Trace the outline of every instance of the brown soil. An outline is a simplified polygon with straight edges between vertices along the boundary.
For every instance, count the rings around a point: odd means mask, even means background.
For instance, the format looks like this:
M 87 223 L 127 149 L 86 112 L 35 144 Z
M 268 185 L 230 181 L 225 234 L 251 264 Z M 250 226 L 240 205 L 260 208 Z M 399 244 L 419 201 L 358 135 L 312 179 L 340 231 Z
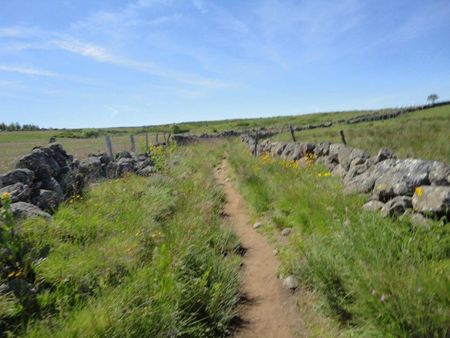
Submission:
M 244 267 L 241 291 L 245 299 L 240 306 L 239 313 L 241 324 L 236 330 L 234 337 L 274 337 L 281 338 L 299 336 L 306 336 L 300 317 L 297 312 L 294 297 L 290 291 L 283 289 L 282 283 L 277 277 L 278 261 L 273 254 L 273 249 L 262 234 L 253 228 L 247 211 L 245 202 L 227 178 L 228 164 L 225 158 L 221 166 L 217 168 L 215 174 L 217 182 L 222 186 L 226 196 L 226 203 L 223 211 L 228 223 L 239 237 L 243 248 L 246 249 L 243 259 L 243 267 Z

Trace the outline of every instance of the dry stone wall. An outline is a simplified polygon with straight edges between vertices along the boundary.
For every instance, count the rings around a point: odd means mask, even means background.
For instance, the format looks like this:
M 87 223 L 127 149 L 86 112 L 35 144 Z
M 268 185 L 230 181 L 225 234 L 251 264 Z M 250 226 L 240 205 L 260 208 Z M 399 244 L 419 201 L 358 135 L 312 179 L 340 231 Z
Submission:
M 146 176 L 155 171 L 150 158 L 147 154 L 138 155 L 125 152 L 117 153 L 113 159 L 104 154 L 92 154 L 86 159 L 78 161 L 66 152 L 60 144 L 52 144 L 47 147 L 36 147 L 31 153 L 20 158 L 16 164 L 16 169 L 0 176 L 0 194 L 8 192 L 11 196 L 13 214 L 17 217 L 26 217 L 37 216 L 50 217 L 60 203 L 73 196 L 80 193 L 87 184 L 103 179 L 119 177 L 128 172 Z
M 257 148 L 258 153 L 268 153 L 273 157 L 289 160 L 302 161 L 309 153 L 317 155 L 317 163 L 323 164 L 333 175 L 342 177 L 345 193 L 365 193 L 370 195 L 368 203 L 364 205 L 364 209 L 372 211 L 380 211 L 385 216 L 401 216 L 407 213 L 417 223 L 426 223 L 425 217 L 439 218 L 443 217 L 450 221 L 450 166 L 443 162 L 418 159 L 398 159 L 392 152 L 385 148 L 381 149 L 376 156 L 372 156 L 363 150 L 346 146 L 342 144 L 320 143 L 299 143 L 277 142 L 268 139 L 258 143 Z M 255 147 L 255 138 L 251 135 L 246 135 L 241 138 L 248 146 L 252 152 Z

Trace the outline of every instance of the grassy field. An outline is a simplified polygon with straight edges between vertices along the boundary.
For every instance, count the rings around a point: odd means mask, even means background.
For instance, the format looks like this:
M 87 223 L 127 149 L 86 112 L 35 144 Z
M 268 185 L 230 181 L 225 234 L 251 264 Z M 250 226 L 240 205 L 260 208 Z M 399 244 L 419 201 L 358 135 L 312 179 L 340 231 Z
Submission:
M 20 236 L 27 249 L 26 257 L 32 260 L 32 271 L 19 271 L 20 276 L 38 285 L 36 299 L 10 297 L 0 300 L 0 331 L 7 330 L 19 336 L 38 337 L 97 337 L 101 336 L 118 337 L 136 336 L 155 337 L 179 336 L 214 337 L 228 335 L 238 296 L 240 258 L 233 253 L 238 241 L 231 233 L 221 227 L 220 212 L 224 197 L 213 180 L 213 165 L 221 160 L 223 148 L 220 144 L 214 147 L 200 145 L 176 150 L 168 157 L 164 172 L 149 178 L 130 176 L 97 184 L 89 189 L 85 195 L 71 200 L 59 208 L 52 221 L 42 220 L 29 220 L 21 226 Z
M 350 146 L 360 148 L 370 152 L 372 154 L 376 154 L 381 147 L 386 147 L 392 150 L 401 158 L 412 157 L 434 160 L 439 160 L 450 163 L 450 105 L 447 105 L 426 110 L 418 111 L 393 119 L 381 121 L 369 122 L 351 125 L 336 125 L 329 128 L 308 130 L 296 132 L 297 141 L 320 142 L 328 141 L 334 143 L 341 143 L 339 131 L 344 130 L 347 142 Z M 274 136 L 274 140 L 292 141 L 291 133 L 285 133 Z
M 406 220 L 383 219 L 379 214 L 364 212 L 361 207 L 365 200 L 364 196 L 344 196 L 339 178 L 319 175 L 327 170 L 319 166 L 314 166 L 304 169 L 287 168 L 282 161 L 254 159 L 242 144 L 232 143 L 228 151 L 237 185 L 250 205 L 255 219 L 261 220 L 264 224 L 262 231 L 277 242 L 282 263 L 281 275 L 285 276 L 292 273 L 318 297 L 321 313 L 328 315 L 340 324 L 342 336 L 383 337 L 445 337 L 449 334 L 450 323 L 448 313 L 450 306 L 450 262 L 449 258 L 450 238 L 449 225 L 433 221 L 428 228 L 414 227 Z M 277 240 L 280 230 L 287 227 L 292 228 L 292 233 L 287 242 Z M 318 323 L 307 323 L 311 332 L 319 332 L 316 336 L 324 336 L 317 327 Z M 327 336 L 334 336 L 338 333 L 331 333 Z

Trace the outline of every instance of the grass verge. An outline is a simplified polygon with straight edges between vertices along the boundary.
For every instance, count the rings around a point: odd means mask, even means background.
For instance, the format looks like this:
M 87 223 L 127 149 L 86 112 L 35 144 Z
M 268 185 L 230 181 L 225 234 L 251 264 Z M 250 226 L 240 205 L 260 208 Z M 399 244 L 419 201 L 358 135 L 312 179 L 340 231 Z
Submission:
M 377 337 L 444 337 L 449 334 L 450 322 L 448 314 L 450 307 L 450 233 L 448 224 L 432 222 L 429 227 L 414 227 L 406 220 L 393 220 L 363 211 L 361 207 L 365 200 L 363 196 L 343 195 L 339 178 L 320 175 L 326 170 L 318 165 L 303 169 L 290 168 L 281 161 L 263 161 L 250 156 L 247 149 L 242 144 L 231 144 L 229 151 L 231 165 L 243 195 L 249 203 L 255 217 L 266 219 L 269 224 L 263 231 L 274 237 L 284 228 L 292 227 L 292 234 L 280 249 L 282 265 L 280 273 L 285 276 L 293 273 L 311 290 L 318 295 L 322 311 L 340 323 L 343 335 L 351 335 Z
M 94 185 L 85 195 L 59 208 L 52 221 L 30 220 L 21 225 L 21 236 L 29 244 L 38 283 L 37 298 L 38 309 L 25 322 L 19 303 L 10 298 L 8 303 L 2 299 L 1 325 L 11 333 L 31 337 L 72 337 L 76 336 L 91 337 L 103 336 L 116 337 L 165 337 L 169 336 L 202 337 L 228 336 L 238 296 L 240 258 L 233 253 L 238 240 L 221 226 L 220 212 L 224 198 L 222 192 L 216 187 L 212 174 L 212 165 L 221 159 L 222 148 L 199 145 L 176 150 L 167 161 L 166 172 L 149 178 L 130 176 Z

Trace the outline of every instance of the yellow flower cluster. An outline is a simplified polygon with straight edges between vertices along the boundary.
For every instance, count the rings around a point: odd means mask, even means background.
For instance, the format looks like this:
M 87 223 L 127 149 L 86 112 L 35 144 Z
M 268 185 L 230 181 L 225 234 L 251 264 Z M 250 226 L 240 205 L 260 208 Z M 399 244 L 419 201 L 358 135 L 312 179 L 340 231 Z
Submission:
M 270 164 L 272 162 L 272 158 L 271 158 L 269 153 L 265 152 L 265 154 L 264 152 L 260 159 L 261 163 L 264 165 Z
M 331 172 L 325 172 L 323 173 L 318 173 L 317 176 L 320 177 L 327 177 L 331 176 Z
M 17 278 L 23 276 L 23 272 L 20 270 L 16 271 L 14 271 L 8 274 L 8 278 L 13 278 L 13 277 Z
M 1 200 L 3 204 L 8 203 L 12 202 L 11 201 L 11 194 L 8 192 L 3 192 L 1 196 Z
M 163 156 L 165 152 L 165 148 L 162 146 L 157 146 L 151 145 L 150 144 L 149 149 L 151 156 L 159 157 Z
M 307 154 L 306 152 L 305 161 L 307 166 L 311 166 L 314 165 L 317 159 L 317 155 L 315 153 L 309 152 Z
M 419 198 L 422 197 L 423 193 L 423 188 L 421 187 L 416 187 L 415 192 L 415 193 Z
M 281 164 L 283 168 L 288 169 L 299 169 L 299 163 L 297 161 L 291 160 L 282 160 Z

